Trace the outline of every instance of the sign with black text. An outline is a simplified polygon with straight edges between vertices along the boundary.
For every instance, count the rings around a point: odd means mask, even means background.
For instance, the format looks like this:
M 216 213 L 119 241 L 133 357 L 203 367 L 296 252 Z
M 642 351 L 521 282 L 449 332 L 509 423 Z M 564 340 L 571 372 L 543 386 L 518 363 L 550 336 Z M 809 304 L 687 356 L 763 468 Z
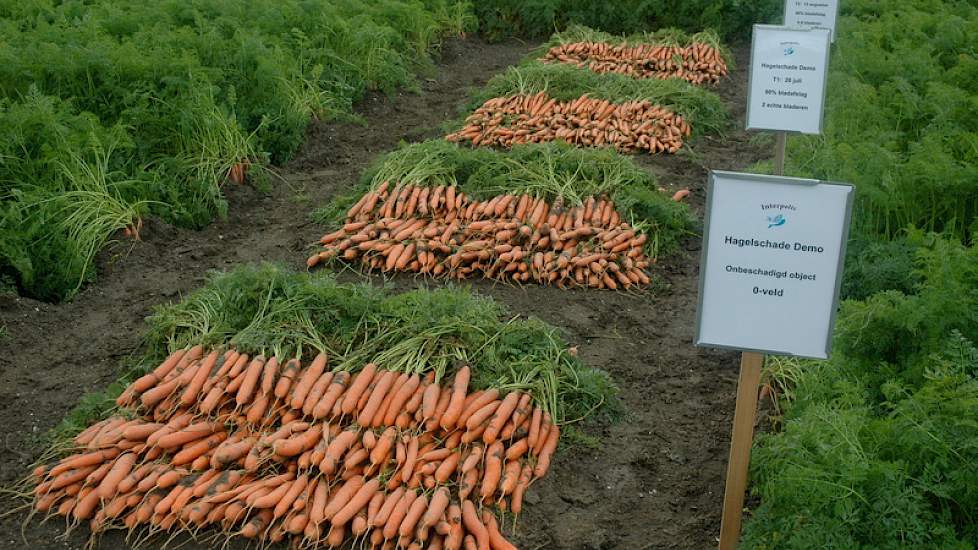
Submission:
M 747 114 L 747 130 L 766 130 L 820 134 L 822 129 L 823 111 L 829 55 L 829 31 L 792 29 L 786 27 L 755 24 L 753 32 Z
M 839 0 L 785 0 L 784 25 L 789 27 L 809 29 L 821 29 L 829 31 L 832 43 L 835 38 L 835 29 L 839 4 Z
M 710 173 L 701 266 L 696 345 L 718 347 L 827 359 L 838 297 L 853 194 L 853 186 L 803 179 L 715 171 Z

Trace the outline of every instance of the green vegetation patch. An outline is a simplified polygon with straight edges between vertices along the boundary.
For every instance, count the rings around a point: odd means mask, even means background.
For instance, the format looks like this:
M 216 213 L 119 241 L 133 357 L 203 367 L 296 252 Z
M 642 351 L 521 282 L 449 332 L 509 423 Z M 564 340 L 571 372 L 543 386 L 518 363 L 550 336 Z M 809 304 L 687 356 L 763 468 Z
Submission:
M 724 38 L 747 38 L 754 23 L 779 23 L 784 3 L 777 0 L 661 0 L 657 1 L 639 0 L 618 0 L 611 2 L 596 0 L 536 0 L 532 2 L 517 0 L 483 0 L 474 3 L 475 12 L 479 19 L 480 30 L 494 39 L 512 35 L 538 37 L 548 36 L 555 29 L 563 29 L 575 23 L 619 34 L 637 33 L 667 27 L 676 27 L 695 32 L 708 28 L 717 29 Z
M 300 146 L 308 121 L 351 115 L 353 105 L 368 89 L 391 93 L 396 87 L 413 85 L 414 73 L 430 66 L 428 53 L 444 34 L 458 34 L 473 23 L 466 3 L 447 0 L 399 0 L 381 3 L 356 1 L 251 0 L 128 2 L 60 2 L 31 0 L 0 2 L 0 134 L 0 272 L 13 278 L 23 294 L 51 301 L 68 298 L 92 276 L 92 257 L 116 231 L 149 213 L 184 227 L 199 227 L 227 211 L 221 188 L 234 164 L 247 162 L 251 182 L 267 186 L 266 164 L 288 160 Z

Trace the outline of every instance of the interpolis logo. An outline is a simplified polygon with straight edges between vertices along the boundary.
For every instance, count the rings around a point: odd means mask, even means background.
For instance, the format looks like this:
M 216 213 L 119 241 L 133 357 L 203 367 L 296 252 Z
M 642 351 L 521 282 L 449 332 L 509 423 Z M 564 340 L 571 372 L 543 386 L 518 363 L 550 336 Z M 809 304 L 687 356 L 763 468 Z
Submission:
M 785 41 L 780 44 L 783 48 L 783 52 L 785 57 L 791 57 L 795 52 L 795 47 L 800 43 L 792 41 Z
M 765 219 L 768 229 L 771 229 L 783 226 L 788 222 L 788 213 L 792 213 L 797 211 L 797 207 L 793 204 L 771 203 L 760 204 L 761 211 L 765 213 Z

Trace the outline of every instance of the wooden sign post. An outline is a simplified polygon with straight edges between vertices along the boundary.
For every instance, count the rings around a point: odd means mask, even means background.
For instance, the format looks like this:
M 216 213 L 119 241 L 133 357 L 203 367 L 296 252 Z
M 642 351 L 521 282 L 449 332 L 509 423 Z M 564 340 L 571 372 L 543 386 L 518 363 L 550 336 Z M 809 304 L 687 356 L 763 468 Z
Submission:
M 757 352 L 742 352 L 741 356 L 738 386 L 726 479 L 719 545 L 719 550 L 733 550 L 736 546 L 741 532 L 742 516 L 748 478 L 750 454 L 753 438 L 753 431 L 757 408 L 761 374 L 765 355 Z M 786 150 L 787 132 L 780 131 L 776 133 L 774 165 L 774 175 L 783 176 Z

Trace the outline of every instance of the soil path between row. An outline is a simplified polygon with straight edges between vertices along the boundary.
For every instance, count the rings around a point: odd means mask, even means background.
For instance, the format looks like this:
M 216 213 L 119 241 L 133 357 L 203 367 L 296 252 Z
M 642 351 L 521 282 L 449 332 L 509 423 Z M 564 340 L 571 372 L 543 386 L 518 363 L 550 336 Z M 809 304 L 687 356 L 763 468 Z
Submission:
M 140 243 L 116 247 L 100 256 L 98 281 L 69 303 L 57 305 L 0 295 L 0 319 L 8 334 L 0 340 L 0 486 L 22 477 L 39 450 L 37 442 L 87 393 L 104 388 L 118 376 L 126 358 L 138 350 L 144 319 L 154 306 L 176 300 L 201 285 L 208 271 L 271 260 L 302 268 L 310 245 L 327 230 L 309 221 L 309 213 L 352 184 L 377 156 L 395 148 L 400 141 L 414 141 L 441 136 L 441 123 L 455 117 L 471 91 L 530 51 L 534 45 L 514 41 L 498 44 L 470 40 L 445 44 L 435 73 L 420 80 L 421 93 L 399 93 L 395 97 L 371 96 L 356 109 L 367 124 L 319 123 L 310 126 L 305 146 L 296 159 L 280 170 L 283 180 L 266 196 L 246 187 L 228 189 L 230 217 L 199 232 L 174 228 L 150 219 Z M 514 540 L 521 549 L 595 549 L 710 548 L 716 546 L 729 432 L 735 395 L 737 354 L 692 347 L 697 288 L 699 241 L 692 236 L 678 255 L 660 260 L 654 292 L 571 291 L 475 282 L 470 287 L 503 302 L 519 315 L 533 315 L 561 328 L 588 364 L 611 372 L 630 415 L 624 422 L 588 428 L 602 442 L 596 448 L 578 447 L 558 453 L 552 472 L 531 488 Z M 689 188 L 694 209 L 702 210 L 707 169 L 742 170 L 767 155 L 769 148 L 738 129 L 725 136 L 699 139 L 690 153 L 638 159 L 668 189 Z M 26 512 L 0 519 L 0 548 L 82 548 L 88 533 L 84 527 L 59 540 L 65 524 L 59 519 L 21 529 Z M 738 67 L 718 89 L 733 114 L 736 128 L 743 128 L 747 49 L 734 48 Z M 386 280 L 348 272 L 339 275 L 346 280 L 366 280 L 400 289 L 441 286 L 441 282 L 404 276 Z M 112 532 L 101 539 L 100 548 L 127 548 L 122 536 Z M 0 514 L 18 503 L 0 496 Z M 207 548 L 213 545 L 189 543 L 182 548 Z

